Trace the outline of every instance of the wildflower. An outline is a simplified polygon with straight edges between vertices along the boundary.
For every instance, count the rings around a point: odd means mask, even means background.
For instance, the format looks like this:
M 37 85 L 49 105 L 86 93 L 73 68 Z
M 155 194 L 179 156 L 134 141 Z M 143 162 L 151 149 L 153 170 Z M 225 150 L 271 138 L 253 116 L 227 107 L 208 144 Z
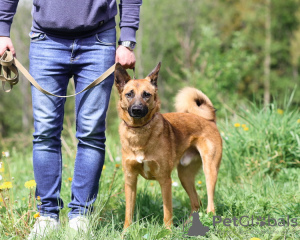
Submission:
M 244 131 L 248 131 L 249 129 L 250 128 L 246 127 L 242 129 L 244 129 Z
M 242 128 L 246 128 L 246 124 L 242 124 L 242 126 L 241 124 Z
M 103 167 L 103 170 L 107 169 L 106 168 L 105 164 Z
M 9 157 L 10 155 L 8 151 L 4 152 L 3 150 L 2 155 L 4 157 Z
M 234 126 L 235 127 L 237 128 L 241 126 L 240 123 L 235 123 Z
M 114 159 L 118 162 L 121 161 L 121 158 L 119 156 Z
M 36 183 L 35 180 L 31 180 L 24 183 L 26 184 L 24 186 L 29 189 L 36 187 Z
M 259 238 L 253 237 L 255 238 L 251 238 L 250 240 L 262 240 Z
M 42 197 L 38 196 L 35 198 L 39 201 L 42 199 L 40 198 Z
M 0 198 L 0 202 L 3 202 L 3 200 L 4 199 Z
M 120 167 L 120 164 L 116 164 L 115 167 L 118 168 Z
M 27 199 L 24 197 L 21 199 L 24 201 Z
M 281 109 L 277 109 L 277 113 L 281 115 L 285 112 Z
M 0 172 L 4 172 L 4 163 L 2 162 L 0 162 Z
M 198 184 L 202 184 L 202 181 L 198 181 Z
M 40 213 L 38 212 L 34 214 L 34 218 L 36 218 L 40 217 Z
M 150 186 L 154 186 L 154 183 L 152 182 L 151 181 Z
M 0 189 L 8 189 L 12 188 L 12 183 L 10 182 L 4 182 L 4 183 L 0 185 Z
M 172 186 L 177 187 L 178 185 L 178 183 L 173 181 Z
M 2 175 L 0 175 L 0 182 L 3 178 Z
M 299 120 L 298 118 L 297 123 L 300 123 L 300 119 Z
M 71 183 L 72 179 L 70 176 L 68 179 Z

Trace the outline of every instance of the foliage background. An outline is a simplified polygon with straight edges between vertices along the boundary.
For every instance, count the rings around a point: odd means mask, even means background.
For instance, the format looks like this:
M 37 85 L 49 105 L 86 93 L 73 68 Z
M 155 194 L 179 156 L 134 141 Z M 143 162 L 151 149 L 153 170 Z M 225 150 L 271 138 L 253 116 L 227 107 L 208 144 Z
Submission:
M 300 97 L 299 84 L 300 44 L 300 0 L 187 0 L 183 1 L 177 0 L 144 0 L 141 12 L 140 28 L 137 33 L 136 64 L 137 77 L 143 78 L 162 60 L 162 66 L 159 79 L 159 89 L 163 112 L 173 111 L 173 99 L 177 91 L 184 86 L 194 86 L 206 93 L 218 110 L 218 127 L 221 133 L 224 145 L 222 162 L 219 174 L 215 202 L 218 216 L 226 217 L 252 215 L 264 217 L 297 217 L 300 223 L 300 120 L 299 109 Z M 0 210 L 0 239 L 25 239 L 35 220 L 32 216 L 36 211 L 31 194 L 24 186 L 24 182 L 33 179 L 32 160 L 32 139 L 33 125 L 30 88 L 28 81 L 22 77 L 19 84 L 9 93 L 0 92 L 0 152 L 9 152 L 10 157 L 0 156 L 0 159 L 10 171 L 13 188 L 2 193 L 8 196 L 11 206 Z M 105 163 L 106 167 L 100 181 L 100 190 L 92 223 L 95 228 L 98 239 L 121 239 L 124 216 L 124 192 L 123 175 L 120 165 L 121 155 L 118 132 L 119 119 L 116 112 L 117 92 L 114 87 L 107 120 L 107 151 Z M 158 183 L 139 179 L 135 221 L 125 239 L 180 239 L 182 235 L 181 219 L 189 215 L 189 200 L 174 171 L 172 178 L 179 186 L 173 186 L 174 226 L 172 233 L 166 232 L 162 224 L 162 202 Z M 245 227 L 212 227 L 212 217 L 204 213 L 207 202 L 204 174 L 198 174 L 196 187 L 204 206 L 200 211 L 200 221 L 211 228 L 208 239 L 249 239 L 254 236 L 263 239 L 300 239 L 300 228 Z M 75 137 L 74 99 L 70 98 L 66 101 L 64 129 L 62 133 L 63 164 L 63 175 L 62 198 L 67 202 L 70 197 L 70 189 L 77 141 Z M 31 24 L 31 1 L 20 0 L 18 11 L 14 19 L 11 35 L 19 60 L 28 68 L 29 33 Z M 61 213 L 62 229 L 52 235 L 48 239 L 72 239 L 67 226 L 67 207 Z M 74 90 L 72 80 L 67 93 L 71 94 Z
M 162 61 L 159 90 L 162 103 L 162 112 L 173 111 L 173 99 L 178 89 L 187 85 L 194 86 L 200 89 L 210 97 L 219 111 L 218 117 L 224 117 L 226 108 L 234 114 L 235 108 L 242 105 L 248 100 L 263 104 L 265 93 L 271 98 L 266 104 L 276 99 L 279 105 L 283 103 L 284 97 L 292 92 L 299 83 L 300 35 L 300 15 L 299 0 L 250 0 L 208 0 L 166 1 L 152 0 L 142 2 L 140 28 L 137 34 L 137 47 L 135 51 L 137 59 L 137 77 L 143 78 L 155 67 L 158 62 Z M 20 132 L 32 133 L 32 117 L 30 87 L 27 81 L 23 77 L 19 83 L 9 95 L 0 90 L 0 137 L 7 137 Z M 31 3 L 26 0 L 21 0 L 13 23 L 11 36 L 17 52 L 17 56 L 22 63 L 28 67 L 29 34 L 31 23 Z M 108 120 L 108 131 L 115 131 L 118 120 L 115 105 L 118 95 L 114 92 L 112 99 Z M 66 104 L 66 114 L 72 125 L 74 121 L 73 107 L 74 100 L 69 98 Z M 292 106 L 297 108 L 300 100 L 300 90 L 296 88 Z M 269 87 L 264 86 L 267 78 L 270 82 Z M 266 62 L 269 56 L 271 62 Z M 72 84 L 69 92 L 73 91 Z

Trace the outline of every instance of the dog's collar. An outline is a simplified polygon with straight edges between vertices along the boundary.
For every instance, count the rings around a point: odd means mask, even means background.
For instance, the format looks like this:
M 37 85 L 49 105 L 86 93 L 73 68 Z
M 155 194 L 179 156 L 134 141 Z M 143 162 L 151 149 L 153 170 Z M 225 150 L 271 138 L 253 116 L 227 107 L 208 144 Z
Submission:
M 131 126 L 127 123 L 125 123 L 127 122 L 123 120 L 123 121 L 127 127 L 132 128 L 141 128 L 147 125 L 153 120 L 156 115 L 155 113 L 152 118 L 145 124 L 141 126 Z

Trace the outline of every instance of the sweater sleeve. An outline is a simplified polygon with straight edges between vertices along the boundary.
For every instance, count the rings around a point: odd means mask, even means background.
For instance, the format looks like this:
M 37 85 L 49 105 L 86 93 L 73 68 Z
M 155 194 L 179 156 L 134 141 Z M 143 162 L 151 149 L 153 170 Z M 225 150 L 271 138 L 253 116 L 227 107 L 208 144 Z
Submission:
M 10 35 L 10 30 L 14 15 L 15 15 L 17 7 L 19 0 L 0 0 L 0 36 L 5 36 L 9 37 Z
M 131 41 L 136 42 L 136 32 L 139 27 L 140 13 L 140 7 L 142 4 L 142 0 L 121 0 L 120 3 L 119 7 L 120 13 L 120 27 L 121 31 L 120 36 L 120 41 Z

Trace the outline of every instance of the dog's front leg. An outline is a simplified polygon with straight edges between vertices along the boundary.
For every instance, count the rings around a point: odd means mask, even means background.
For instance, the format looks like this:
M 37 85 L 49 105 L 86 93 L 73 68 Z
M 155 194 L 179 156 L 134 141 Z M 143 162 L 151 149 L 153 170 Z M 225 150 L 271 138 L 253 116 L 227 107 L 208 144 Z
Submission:
M 161 188 L 163 201 L 164 219 L 164 223 L 167 228 L 170 228 L 173 223 L 172 218 L 173 213 L 172 202 L 172 182 L 171 177 L 167 177 L 169 178 L 164 178 L 159 180 L 159 181 Z
M 136 198 L 137 178 L 137 174 L 136 174 L 132 172 L 125 172 L 125 197 L 126 203 L 125 218 L 124 229 L 126 229 L 132 222 L 133 217 L 134 213 L 135 204 Z

